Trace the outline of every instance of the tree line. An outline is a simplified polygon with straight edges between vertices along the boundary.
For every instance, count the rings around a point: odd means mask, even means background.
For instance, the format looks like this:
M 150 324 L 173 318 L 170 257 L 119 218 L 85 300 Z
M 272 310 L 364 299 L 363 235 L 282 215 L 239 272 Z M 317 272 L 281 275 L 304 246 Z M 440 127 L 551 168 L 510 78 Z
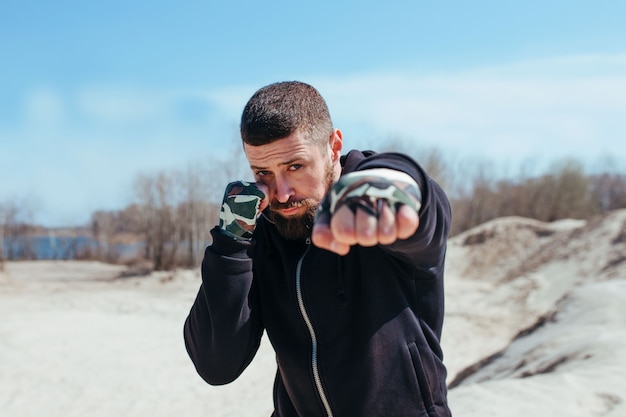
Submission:
M 75 240 L 69 239 L 64 252 L 75 259 L 95 259 L 107 262 L 147 262 L 152 270 L 165 270 L 180 267 L 196 267 L 202 258 L 205 247 L 210 243 L 210 229 L 218 222 L 219 210 L 225 185 L 232 180 L 251 178 L 242 151 L 232 159 L 227 161 L 216 159 L 192 163 L 181 169 L 137 174 L 131 186 L 133 198 L 126 207 L 120 210 L 94 212 L 84 231 L 91 238 L 91 244 L 78 248 Z M 566 159 L 554 161 L 544 170 L 531 169 L 528 164 L 520 166 L 518 173 L 503 175 L 496 164 L 488 161 L 451 160 L 438 149 L 412 149 L 404 142 L 390 141 L 382 151 L 401 151 L 413 157 L 448 193 L 453 211 L 452 236 L 495 218 L 506 216 L 521 216 L 548 222 L 566 218 L 589 219 L 616 209 L 626 208 L 626 174 L 611 166 L 610 160 L 604 164 L 604 170 L 590 173 L 578 160 Z M 34 233 L 32 224 L 33 208 L 10 201 L 0 201 L 0 262 L 5 259 L 34 259 L 33 249 L 26 238 Z M 118 243 L 130 240 L 139 243 L 140 251 L 131 259 L 122 259 Z
M 626 208 L 626 171 L 620 170 L 612 160 L 607 158 L 601 161 L 602 168 L 590 172 L 578 159 L 566 158 L 552 161 L 545 169 L 534 168 L 532 160 L 520 165 L 517 172 L 510 172 L 516 167 L 506 167 L 508 172 L 502 172 L 503 167 L 490 161 L 480 160 L 465 160 L 455 161 L 448 159 L 437 149 L 429 149 L 413 155 L 446 191 L 450 199 L 453 216 L 451 237 L 493 219 L 508 216 L 520 216 L 548 222 L 569 218 L 587 220 L 617 209 Z

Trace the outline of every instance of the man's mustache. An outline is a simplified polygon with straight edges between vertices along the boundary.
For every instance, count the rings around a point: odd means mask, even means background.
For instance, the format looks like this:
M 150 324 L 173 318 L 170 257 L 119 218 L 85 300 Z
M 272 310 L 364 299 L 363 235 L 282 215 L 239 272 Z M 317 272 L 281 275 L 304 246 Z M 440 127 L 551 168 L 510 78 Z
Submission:
M 316 207 L 318 203 L 310 199 L 304 199 L 302 200 L 290 200 L 286 202 L 282 203 L 276 200 L 270 201 L 270 210 L 281 210 L 294 208 L 305 207 Z

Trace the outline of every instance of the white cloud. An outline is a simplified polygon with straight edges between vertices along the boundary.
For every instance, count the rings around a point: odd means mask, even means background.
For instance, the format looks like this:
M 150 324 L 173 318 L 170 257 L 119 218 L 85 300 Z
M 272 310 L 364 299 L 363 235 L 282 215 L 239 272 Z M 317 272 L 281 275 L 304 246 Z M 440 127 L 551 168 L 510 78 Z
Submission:
M 501 157 L 541 155 L 558 156 L 584 156 L 611 152 L 626 159 L 626 142 L 623 137 L 626 130 L 626 119 L 623 115 L 626 108 L 626 55 L 590 55 L 521 62 L 494 67 L 440 74 L 416 74 L 409 71 L 390 74 L 367 74 L 345 79 L 321 79 L 316 85 L 326 97 L 337 124 L 343 124 L 344 133 L 351 132 L 358 136 L 382 137 L 393 135 L 417 142 L 440 145 L 445 149 L 455 149 L 462 153 Z
M 166 96 L 159 92 L 140 91 L 124 89 L 102 89 L 88 88 L 79 92 L 76 99 L 77 105 L 81 112 L 94 120 L 109 123 L 126 123 L 143 122 L 156 119 L 167 114 L 168 108 L 168 101 Z

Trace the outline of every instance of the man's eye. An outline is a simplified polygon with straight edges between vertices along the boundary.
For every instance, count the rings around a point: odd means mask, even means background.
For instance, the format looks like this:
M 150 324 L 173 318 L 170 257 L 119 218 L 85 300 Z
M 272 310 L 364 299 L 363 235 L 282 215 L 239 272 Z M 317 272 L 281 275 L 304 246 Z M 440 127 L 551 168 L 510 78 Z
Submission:
M 295 171 L 300 169 L 301 167 L 302 169 L 302 165 L 300 164 L 294 164 L 289 167 L 289 168 L 291 171 Z
M 267 171 L 257 171 L 256 174 L 257 176 L 261 176 L 260 177 L 269 175 L 269 172 Z

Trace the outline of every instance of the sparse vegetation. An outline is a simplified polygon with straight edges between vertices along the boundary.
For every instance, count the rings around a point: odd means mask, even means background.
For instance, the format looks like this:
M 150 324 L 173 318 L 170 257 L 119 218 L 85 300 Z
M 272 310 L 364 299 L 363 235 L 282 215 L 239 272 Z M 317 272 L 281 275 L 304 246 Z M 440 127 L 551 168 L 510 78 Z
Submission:
M 33 232 L 34 227 L 32 223 L 34 210 L 29 202 L 15 198 L 0 201 L 0 268 L 4 260 L 21 259 L 34 259 L 35 253 L 30 240 L 26 237 Z
M 168 270 L 177 267 L 193 267 L 199 264 L 205 247 L 210 243 L 210 230 L 217 222 L 224 186 L 231 180 L 251 177 L 240 150 L 231 161 L 213 160 L 188 165 L 179 170 L 137 174 L 132 185 L 134 198 L 125 208 L 115 211 L 97 211 L 92 214 L 90 223 L 83 230 L 63 231 L 56 256 L 60 259 L 95 259 L 112 263 L 150 263 L 155 270 Z M 455 235 L 492 219 L 505 216 L 521 216 L 548 222 L 565 218 L 588 219 L 626 206 L 626 173 L 618 171 L 610 161 L 602 161 L 603 171 L 588 173 L 579 161 L 568 159 L 556 161 L 543 173 L 528 174 L 528 165 L 521 165 L 518 175 L 498 175 L 495 164 L 485 161 L 451 160 L 438 149 L 417 149 L 398 139 L 387 142 L 380 151 L 400 151 L 414 157 L 447 192 L 452 203 L 453 221 L 451 234 Z M 3 260 L 36 259 L 36 254 L 29 237 L 43 231 L 32 225 L 35 210 L 30 205 L 11 200 L 0 202 L 0 269 Z M 133 258 L 124 257 L 120 247 L 134 244 L 142 249 Z M 81 233 L 91 239 L 92 245 L 79 245 L 78 238 Z

